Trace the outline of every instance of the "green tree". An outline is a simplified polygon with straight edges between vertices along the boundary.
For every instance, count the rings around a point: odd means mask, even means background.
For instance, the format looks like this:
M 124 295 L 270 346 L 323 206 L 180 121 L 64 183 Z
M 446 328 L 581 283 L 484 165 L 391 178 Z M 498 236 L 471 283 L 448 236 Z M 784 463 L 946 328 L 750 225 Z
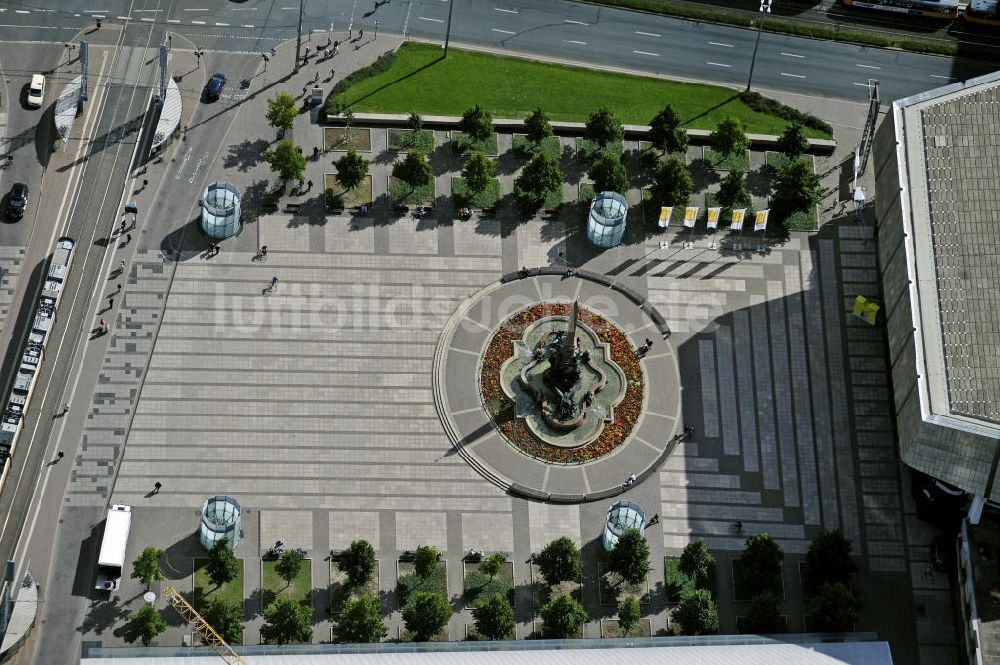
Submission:
M 470 154 L 464 166 L 462 174 L 469 191 L 474 194 L 482 192 L 488 187 L 492 179 L 496 169 L 496 162 L 490 159 L 483 152 L 477 151 Z
M 683 596 L 671 619 L 678 624 L 683 635 L 693 635 L 714 634 L 718 632 L 719 627 L 717 609 L 710 593 L 704 589 L 697 589 Z
M 160 569 L 158 561 L 164 554 L 164 551 L 155 547 L 147 547 L 142 552 L 133 562 L 133 570 L 131 576 L 134 579 L 139 579 L 148 591 L 153 582 L 162 580 L 164 577 Z
M 239 572 L 239 563 L 227 539 L 221 539 L 215 543 L 210 551 L 206 565 L 206 574 L 216 588 L 233 580 Z
M 673 206 L 682 207 L 687 205 L 693 188 L 693 180 L 682 158 L 676 155 L 671 155 L 661 162 L 656 172 L 652 188 L 653 200 L 657 206 Z
M 354 540 L 350 546 L 339 554 L 338 561 L 338 568 L 348 576 L 348 586 L 352 589 L 359 589 L 368 584 L 374 574 L 377 564 L 375 550 L 367 540 Z
M 860 616 L 861 603 L 854 595 L 846 585 L 839 583 L 825 584 L 819 592 L 809 603 L 807 613 L 808 631 L 813 632 L 845 632 L 852 631 Z
M 295 120 L 298 114 L 295 98 L 290 94 L 286 92 L 279 92 L 272 98 L 267 100 L 267 107 L 266 118 L 270 126 L 280 130 L 285 131 L 292 129 Z
M 825 584 L 838 583 L 849 586 L 853 575 L 858 569 L 856 562 L 851 558 L 852 543 L 839 528 L 829 531 L 823 531 L 813 540 L 806 554 L 803 579 L 806 596 L 814 596 Z
M 688 145 L 688 134 L 680 125 L 680 119 L 672 106 L 668 104 L 651 120 L 650 140 L 654 147 L 667 154 L 686 152 Z
M 561 537 L 546 545 L 535 559 L 542 576 L 549 585 L 554 585 L 566 580 L 576 581 L 580 579 L 582 572 L 582 556 L 575 544 L 567 537 Z
M 397 162 L 393 165 L 392 176 L 407 184 L 412 188 L 424 186 L 430 183 L 433 175 L 431 166 L 427 161 L 423 153 L 416 151 L 410 151 L 402 161 Z
M 641 613 L 638 601 L 633 596 L 627 596 L 618 604 L 618 624 L 622 631 L 622 636 L 627 636 L 630 631 L 638 625 Z
M 302 570 L 302 563 L 305 559 L 301 552 L 294 550 L 285 550 L 274 566 L 274 572 L 278 573 L 278 577 L 284 580 L 286 589 L 298 575 L 300 570 Z
M 626 170 L 619 156 L 606 152 L 598 155 L 589 165 L 588 174 L 593 181 L 595 190 L 599 192 L 610 191 L 624 194 L 628 188 L 628 179 Z
M 514 632 L 515 624 L 514 610 L 507 598 L 501 594 L 494 594 L 478 604 L 473 610 L 477 633 L 491 640 L 500 640 L 504 639 Z
M 458 124 L 458 129 L 475 142 L 483 142 L 489 139 L 493 132 L 492 115 L 477 104 L 464 112 L 462 117 Z
M 382 618 L 380 604 L 377 598 L 370 596 L 362 596 L 355 599 L 348 599 L 336 621 L 335 631 L 338 642 L 347 643 L 377 643 L 389 633 Z
M 799 211 L 805 211 L 818 202 L 822 195 L 822 189 L 818 175 L 813 172 L 809 164 L 805 159 L 801 158 L 784 163 L 778 170 L 771 182 L 773 196 L 771 202 L 771 208 L 781 217 Z
M 501 570 L 506 561 L 506 555 L 498 552 L 488 557 L 480 564 L 479 571 L 489 576 L 492 581 Z
M 751 597 L 780 588 L 780 581 L 784 554 L 777 542 L 765 532 L 747 539 L 744 549 L 740 556 L 740 560 L 742 568 L 742 577 L 746 586 L 746 590 Z
M 523 204 L 534 205 L 540 205 L 549 193 L 558 189 L 562 184 L 564 176 L 557 163 L 554 159 L 544 154 L 536 154 L 527 164 L 515 181 L 514 188 L 515 195 Z
M 432 546 L 418 546 L 414 553 L 414 566 L 416 575 L 423 578 L 429 577 L 437 565 L 438 553 L 436 549 Z
M 708 578 L 709 572 L 714 562 L 714 558 L 709 552 L 703 540 L 696 540 L 686 544 L 678 562 L 678 570 L 686 575 L 700 587 L 704 585 Z
M 434 592 L 422 591 L 414 594 L 407 602 L 402 614 L 407 629 L 411 634 L 414 641 L 421 642 L 426 641 L 443 630 L 453 614 L 452 608 L 445 598 Z
M 168 628 L 166 622 L 154 606 L 148 604 L 132 613 L 123 635 L 124 640 L 130 644 L 140 639 L 144 646 L 149 646 L 151 640 Z
M 421 115 L 414 111 L 410 113 L 408 120 L 409 127 L 415 132 L 422 131 L 422 119 Z
M 241 642 L 243 629 L 243 610 L 242 603 L 225 601 L 219 597 L 209 602 L 209 604 L 201 616 L 228 642 L 232 643 Z
M 766 592 L 753 598 L 750 604 L 747 616 L 746 632 L 761 634 L 774 634 L 786 632 L 786 625 L 781 615 L 780 601 L 776 595 L 770 592 Z
M 287 182 L 294 180 L 302 180 L 305 171 L 306 161 L 300 149 L 289 139 L 285 139 L 278 142 L 273 149 L 269 149 L 263 153 L 264 160 L 268 163 L 272 171 L 277 174 L 282 181 Z
M 649 549 L 648 544 L 640 531 L 636 529 L 627 529 L 619 538 L 613 549 L 609 553 L 609 569 L 617 573 L 629 584 L 639 584 L 645 579 L 650 567 L 649 562 Z
M 553 135 L 553 130 L 550 123 L 549 118 L 540 108 L 537 108 L 525 118 L 525 125 L 527 138 L 536 145 L 546 138 Z
M 778 140 L 777 145 L 780 152 L 790 159 L 796 159 L 805 153 L 808 147 L 808 141 L 805 135 L 803 125 L 797 121 L 794 121 L 787 126 Z
M 567 639 L 580 637 L 581 627 L 588 618 L 586 612 L 580 603 L 568 595 L 564 594 L 553 598 L 542 607 L 540 611 L 543 622 L 541 632 L 544 639 Z
M 294 599 L 280 597 L 264 609 L 263 615 L 265 623 L 260 627 L 261 638 L 268 643 L 283 645 L 293 642 L 311 642 L 313 631 L 311 626 L 312 610 L 310 605 L 305 605 Z
M 743 208 L 748 207 L 751 203 L 751 197 L 746 187 L 745 178 L 745 174 L 740 170 L 731 170 L 722 179 L 720 183 L 720 189 L 717 196 L 719 202 L 723 207 L 730 208 Z
M 737 118 L 725 117 L 717 126 L 710 136 L 709 140 L 712 151 L 725 156 L 743 154 L 749 147 L 750 143 L 745 133 L 741 122 Z
M 360 185 L 368 174 L 368 161 L 351 147 L 346 154 L 334 162 L 336 169 L 336 181 L 346 190 L 351 190 Z
M 624 128 L 613 112 L 604 107 L 590 115 L 585 124 L 584 137 L 602 148 L 622 141 L 624 137 Z

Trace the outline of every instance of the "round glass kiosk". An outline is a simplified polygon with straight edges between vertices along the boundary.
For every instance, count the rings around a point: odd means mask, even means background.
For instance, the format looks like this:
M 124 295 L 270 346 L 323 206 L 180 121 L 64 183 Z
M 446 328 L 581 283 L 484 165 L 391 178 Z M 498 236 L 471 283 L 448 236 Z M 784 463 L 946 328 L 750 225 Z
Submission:
M 210 183 L 203 194 L 202 205 L 201 227 L 205 234 L 214 239 L 223 239 L 231 236 L 238 232 L 240 227 L 241 201 L 240 192 L 230 183 L 222 181 Z
M 224 539 L 228 540 L 230 548 L 234 548 L 239 544 L 241 537 L 241 507 L 238 501 L 230 496 L 213 496 L 206 500 L 202 508 L 202 517 L 199 532 L 199 539 L 202 546 L 207 550 L 211 550 L 217 541 Z
M 611 551 L 618 542 L 619 537 L 631 528 L 642 532 L 645 524 L 645 516 L 644 509 L 637 503 L 624 499 L 613 504 L 608 511 L 606 523 L 602 536 L 602 545 L 606 551 Z
M 625 231 L 628 206 L 624 197 L 617 192 L 606 191 L 598 194 L 592 201 L 588 218 L 587 229 L 587 237 L 596 247 L 609 248 L 618 245 L 622 240 Z

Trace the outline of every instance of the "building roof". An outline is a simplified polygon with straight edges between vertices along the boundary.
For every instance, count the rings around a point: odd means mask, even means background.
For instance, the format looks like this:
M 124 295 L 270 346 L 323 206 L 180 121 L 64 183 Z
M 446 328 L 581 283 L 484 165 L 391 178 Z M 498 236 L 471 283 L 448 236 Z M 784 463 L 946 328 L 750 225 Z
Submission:
M 882 641 L 785 643 L 755 636 L 732 636 L 746 643 L 725 643 L 726 635 L 706 639 L 652 638 L 670 646 L 597 648 L 613 640 L 574 640 L 561 642 L 568 646 L 575 643 L 588 644 L 596 648 L 533 648 L 539 641 L 420 644 L 326 646 L 340 653 L 315 653 L 317 645 L 284 648 L 280 654 L 274 654 L 275 647 L 246 647 L 238 649 L 248 665 L 691 665 L 774 665 L 893 665 L 888 643 Z M 132 649 L 98 649 L 109 652 L 109 656 L 83 657 L 80 665 L 216 665 L 220 659 L 213 653 L 200 649 L 200 656 L 160 655 L 125 657 Z M 150 653 L 178 650 L 143 649 Z M 647 640 L 614 640 L 623 643 Z M 178 653 L 192 653 L 190 646 Z M 250 654 L 258 650 L 272 653 Z M 313 653 L 295 652 L 307 649 Z
M 1000 431 L 1000 329 L 1000 236 L 997 231 L 1000 223 L 1000 72 L 936 89 L 893 103 L 897 144 L 906 158 L 900 165 L 901 194 L 908 205 L 907 235 L 910 275 L 918 296 L 912 300 L 923 382 L 931 414 L 950 417 L 995 438 Z

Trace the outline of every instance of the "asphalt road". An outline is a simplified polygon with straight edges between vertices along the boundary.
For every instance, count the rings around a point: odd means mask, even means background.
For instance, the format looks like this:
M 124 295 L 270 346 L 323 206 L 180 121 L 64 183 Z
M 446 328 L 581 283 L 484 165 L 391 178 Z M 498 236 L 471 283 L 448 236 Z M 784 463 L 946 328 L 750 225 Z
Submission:
M 303 32 L 362 30 L 374 34 L 376 20 L 380 31 L 442 41 L 452 9 L 452 41 L 509 51 L 700 80 L 745 85 L 757 34 L 750 30 L 699 23 L 560 0 L 507 1 L 455 0 L 452 8 L 447 0 L 391 0 L 375 7 L 372 0 L 304 0 Z M 70 41 L 81 38 L 97 20 L 149 23 L 183 36 L 201 48 L 253 53 L 295 36 L 300 4 L 295 0 L 250 0 L 240 3 L 217 0 L 181 0 L 159 9 L 138 8 L 129 0 L 65 0 L 55 9 L 8 9 L 0 13 L 0 40 Z M 865 100 L 869 77 L 880 80 L 883 100 L 900 98 L 953 81 L 992 71 L 992 64 L 775 35 L 764 32 L 761 38 L 754 74 L 754 86 L 764 89 L 853 100 Z M 101 32 L 88 37 L 100 41 Z

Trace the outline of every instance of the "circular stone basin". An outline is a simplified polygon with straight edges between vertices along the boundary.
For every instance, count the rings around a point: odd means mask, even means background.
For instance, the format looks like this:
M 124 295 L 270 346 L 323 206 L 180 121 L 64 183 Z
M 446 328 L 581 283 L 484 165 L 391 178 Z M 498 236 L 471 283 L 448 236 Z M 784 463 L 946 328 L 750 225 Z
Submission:
M 541 319 L 529 326 L 521 339 L 513 341 L 514 353 L 503 365 L 500 372 L 501 390 L 515 405 L 515 416 L 523 419 L 533 434 L 549 445 L 564 448 L 577 448 L 594 441 L 614 418 L 614 409 L 624 396 L 626 381 L 623 371 L 612 361 L 609 346 L 593 331 L 582 322 L 577 325 L 577 349 L 590 355 L 590 364 L 580 363 L 581 378 L 570 394 L 573 401 L 579 404 L 586 393 L 600 387 L 602 373 L 607 383 L 595 394 L 580 426 L 567 430 L 552 428 L 544 419 L 540 405 L 530 396 L 521 384 L 520 375 L 527 367 L 526 376 L 534 389 L 545 395 L 551 405 L 560 398 L 545 382 L 543 376 L 551 364 L 546 357 L 534 363 L 532 351 L 546 336 L 566 330 L 569 324 L 569 316 L 554 316 Z

